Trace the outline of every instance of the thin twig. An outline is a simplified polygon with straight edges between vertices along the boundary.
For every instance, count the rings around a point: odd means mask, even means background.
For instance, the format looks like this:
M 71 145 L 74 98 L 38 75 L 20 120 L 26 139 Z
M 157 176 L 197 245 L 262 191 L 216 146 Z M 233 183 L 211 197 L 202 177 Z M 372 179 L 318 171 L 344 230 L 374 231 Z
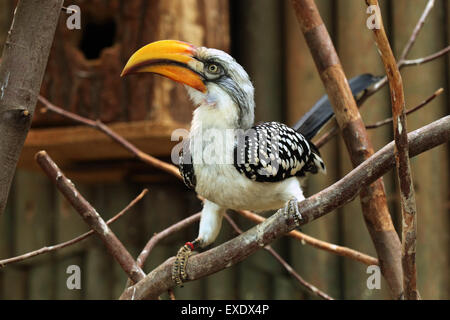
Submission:
M 326 300 L 334 300 L 334 298 L 333 298 L 324 292 L 308 282 L 301 277 L 283 258 L 270 246 L 266 246 L 265 249 L 266 250 L 286 269 L 288 273 L 292 275 L 299 283 L 318 296 Z
M 61 6 L 61 10 L 68 14 L 78 13 L 77 12 L 77 10 L 63 6 L 62 8 Z
M 335 300 L 327 294 L 305 280 L 273 249 L 269 244 L 263 248 L 267 251 L 285 268 L 288 273 L 292 276 L 303 286 L 314 294 L 326 300 Z M 243 232 L 228 214 L 223 215 L 231 226 L 238 234 L 242 234 Z
M 450 51 L 450 46 L 447 46 L 447 47 L 435 53 L 428 56 L 416 59 L 406 60 L 399 62 L 399 67 L 404 66 L 415 66 L 423 64 L 434 60 L 444 55 Z
M 334 137 L 339 133 L 338 125 L 337 127 L 336 123 L 332 128 L 327 131 L 317 139 L 314 143 L 317 148 L 321 148 Z M 443 92 L 442 87 L 418 105 L 406 111 L 406 116 L 420 109 L 428 104 Z M 391 117 L 380 121 L 373 124 L 366 125 L 366 129 L 373 129 L 377 128 L 381 126 L 393 122 Z
M 144 248 L 141 252 L 136 260 L 137 265 L 142 269 L 148 257 L 155 246 L 161 241 L 171 235 L 187 227 L 197 221 L 200 220 L 201 212 L 192 215 L 174 224 L 160 232 L 153 235 L 147 243 Z M 128 280 L 126 284 L 126 288 L 133 284 Z
M 405 60 L 416 40 L 419 33 L 422 29 L 423 25 L 424 25 L 426 20 L 434 5 L 435 1 L 436 0 L 429 0 L 425 8 L 414 29 L 408 41 L 403 50 L 400 58 L 399 61 Z
M 294 230 L 286 235 L 298 240 L 302 243 L 308 244 L 316 248 L 324 250 L 334 254 L 349 258 L 363 263 L 367 265 L 379 265 L 378 259 L 352 249 L 327 242 L 320 240 L 305 234 L 296 230 Z M 252 212 L 245 210 L 241 211 L 237 211 L 240 215 L 248 219 L 257 223 L 260 223 L 267 219 L 259 215 Z
M 74 185 L 62 172 L 45 151 L 41 151 L 36 154 L 36 160 L 42 169 L 65 197 L 72 206 L 88 225 L 95 231 L 106 247 L 108 251 L 116 260 L 131 279 L 136 283 L 145 277 L 145 273 L 139 268 L 129 252 L 115 235 L 92 205 L 81 195 Z
M 401 75 L 387 37 L 381 17 L 380 18 L 380 28 L 373 28 L 376 43 L 378 48 L 388 77 L 391 99 L 393 119 L 393 125 L 395 144 L 395 155 L 398 179 L 400 188 L 402 215 L 402 257 L 403 277 L 404 295 L 406 299 L 418 300 L 418 294 L 416 285 L 417 277 L 415 257 L 416 253 L 416 236 L 417 226 L 415 194 L 411 172 L 408 143 L 404 90 Z M 374 5 L 378 6 L 378 0 L 367 0 L 367 5 Z M 420 30 L 420 26 L 416 29 Z
M 98 130 L 102 132 L 108 136 L 123 147 L 140 160 L 154 167 L 170 174 L 182 180 L 182 178 L 177 167 L 168 163 L 151 156 L 144 152 L 116 133 L 99 120 L 96 121 L 88 119 L 63 109 L 53 104 L 43 97 L 39 95 L 38 99 L 47 109 L 60 115 Z
M 245 233 L 207 251 L 190 256 L 187 268 L 188 281 L 196 280 L 229 267 L 243 260 L 256 251 L 297 227 L 293 217 L 287 217 L 284 213 L 279 211 L 260 224 L 245 232 Z M 359 193 L 363 185 L 369 185 L 390 170 L 395 166 L 394 149 L 394 143 L 391 142 L 350 172 L 339 181 L 299 203 L 299 209 L 303 219 L 299 225 L 303 225 L 321 217 L 353 200 Z M 151 272 L 141 281 L 128 289 L 122 294 L 121 299 L 129 299 L 133 297 L 137 299 L 152 298 L 154 299 L 175 285 L 171 279 L 174 257 L 171 257 Z M 408 134 L 410 156 L 415 156 L 450 140 L 450 116 L 447 116 Z
M 20 262 L 28 259 L 42 254 L 51 252 L 67 247 L 82 241 L 92 235 L 95 231 L 91 230 L 77 237 L 62 243 L 56 245 L 43 247 L 43 248 L 18 256 L 2 260 L 0 260 L 0 268 L 12 263 Z M 105 223 L 109 225 L 113 223 L 121 217 L 126 213 L 148 193 L 148 189 L 144 189 L 141 193 L 122 210 L 113 217 Z
M 142 268 L 146 260 L 153 249 L 160 241 L 173 234 L 183 229 L 192 224 L 200 219 L 201 213 L 199 212 L 178 222 L 164 230 L 158 233 L 154 234 L 151 238 L 147 243 L 142 251 L 139 255 L 136 261 L 137 261 L 138 266 Z
M 436 91 L 429 97 L 423 101 L 418 105 L 417 106 L 410 109 L 406 110 L 405 114 L 408 115 L 420 109 L 425 106 L 433 100 L 444 92 L 443 88 L 441 88 Z M 389 118 L 382 120 L 372 124 L 366 125 L 367 130 L 368 129 L 374 129 L 390 123 L 393 121 L 393 117 L 389 117 Z
M 334 137 L 338 135 L 339 131 L 339 128 L 337 124 L 335 123 L 331 129 L 330 129 L 322 135 L 321 135 L 319 139 L 318 138 L 314 144 L 315 146 L 320 149 L 322 147 Z

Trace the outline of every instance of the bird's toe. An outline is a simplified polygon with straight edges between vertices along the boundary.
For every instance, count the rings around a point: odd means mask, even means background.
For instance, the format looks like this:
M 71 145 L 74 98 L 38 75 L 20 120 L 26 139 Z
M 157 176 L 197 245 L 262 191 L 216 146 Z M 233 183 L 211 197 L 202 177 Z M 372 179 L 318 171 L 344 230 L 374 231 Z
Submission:
M 297 227 L 300 226 L 302 219 L 303 219 L 298 207 L 298 200 L 294 198 L 290 200 L 289 200 L 284 209 L 284 211 L 286 218 L 287 218 L 292 215 L 297 226 Z

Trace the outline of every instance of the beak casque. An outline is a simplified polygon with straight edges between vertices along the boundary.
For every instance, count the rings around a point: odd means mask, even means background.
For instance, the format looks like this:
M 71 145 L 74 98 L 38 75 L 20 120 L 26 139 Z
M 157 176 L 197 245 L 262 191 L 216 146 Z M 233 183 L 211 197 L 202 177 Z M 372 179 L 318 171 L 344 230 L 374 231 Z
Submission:
M 174 40 L 163 40 L 151 43 L 143 47 L 134 53 L 130 58 L 122 71 L 121 76 L 136 73 L 149 72 L 159 74 L 166 77 L 189 86 L 204 93 L 207 91 L 206 87 L 201 76 L 190 68 L 189 63 L 195 64 L 194 56 L 196 49 L 192 44 Z

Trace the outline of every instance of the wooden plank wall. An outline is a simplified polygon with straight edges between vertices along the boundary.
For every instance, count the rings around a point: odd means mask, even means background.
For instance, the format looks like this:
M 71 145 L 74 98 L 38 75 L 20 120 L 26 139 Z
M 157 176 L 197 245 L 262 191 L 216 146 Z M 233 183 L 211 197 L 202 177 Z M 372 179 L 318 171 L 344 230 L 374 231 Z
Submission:
M 231 1 L 232 53 L 249 72 L 256 85 L 257 121 L 278 120 L 291 125 L 319 99 L 324 90 L 291 8 L 290 1 L 264 0 Z M 69 248 L 0 269 L 0 299 L 115 299 L 122 291 L 127 278 L 96 239 L 92 238 Z M 449 149 L 447 144 L 412 160 L 413 176 L 417 194 L 418 216 L 418 243 L 417 252 L 419 289 L 424 299 L 450 299 L 450 282 L 448 268 L 450 263 L 449 214 Z M 70 239 L 87 230 L 83 222 L 42 174 L 20 170 L 16 175 L 7 209 L 0 219 L 0 259 Z M 80 190 L 106 220 L 119 211 L 145 187 L 151 189 L 147 198 L 112 227 L 135 257 L 152 234 L 199 210 L 200 206 L 194 195 L 173 179 L 164 178 L 159 182 L 147 183 L 128 181 L 112 184 L 85 184 L 75 181 Z M 238 265 L 174 291 L 178 299 L 316 299 L 293 280 L 266 251 L 262 250 Z M 274 243 L 274 247 L 306 280 L 338 299 L 384 299 L 389 297 L 384 281 L 381 290 L 367 290 L 366 266 L 310 247 L 289 239 L 282 239 Z M 379 75 L 384 72 L 373 42 L 372 33 L 365 26 L 366 15 L 364 1 L 342 1 L 316 0 L 337 49 L 348 78 L 367 72 Z M 408 118 L 408 129 L 413 130 L 449 113 L 450 56 L 420 67 L 412 67 L 403 71 L 407 106 L 413 107 L 441 86 L 447 91 L 424 109 Z M 362 217 L 359 201 L 355 202 L 303 228 L 305 233 L 330 242 L 351 247 L 372 255 L 376 255 Z M 395 53 L 399 55 L 425 5 L 426 0 L 382 0 L 381 5 L 386 27 Z M 445 0 L 438 0 L 410 56 L 414 58 L 433 53 L 450 43 L 450 4 Z M 334 182 L 352 168 L 342 140 L 336 139 L 320 150 L 327 164 L 328 176 L 310 178 L 305 194 L 312 194 Z M 196 235 L 197 225 L 169 238 L 156 247 L 144 269 L 148 271 L 175 253 L 179 246 Z M 366 103 L 362 111 L 364 120 L 369 123 L 388 117 L 390 110 L 388 91 L 384 89 Z M 384 177 L 391 213 L 399 231 L 400 212 L 395 176 L 391 173 Z M 82 290 L 68 290 L 66 268 L 74 263 L 82 268 Z M 376 150 L 392 139 L 392 129 L 387 126 L 369 132 Z M 0 44 L 9 25 L 6 0 L 0 3 Z M 218 244 L 236 235 L 225 221 Z M 244 230 L 253 225 L 232 215 Z

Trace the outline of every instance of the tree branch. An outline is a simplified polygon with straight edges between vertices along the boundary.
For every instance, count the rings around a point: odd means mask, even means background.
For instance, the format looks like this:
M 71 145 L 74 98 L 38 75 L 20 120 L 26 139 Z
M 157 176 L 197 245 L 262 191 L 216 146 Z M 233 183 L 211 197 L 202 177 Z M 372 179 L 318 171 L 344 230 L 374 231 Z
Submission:
M 425 106 L 433 100 L 444 92 L 443 88 L 439 88 L 441 89 L 436 90 L 432 95 L 423 101 L 418 105 L 410 109 L 406 110 L 405 114 L 408 115 L 420 109 Z M 390 116 L 389 118 L 379 121 L 373 124 L 366 125 L 367 130 L 368 129 L 374 129 L 390 123 L 394 120 Z
M 2 260 L 0 260 L 0 268 L 4 267 L 9 264 L 23 261 L 37 256 L 42 254 L 52 252 L 64 248 L 82 241 L 92 235 L 95 231 L 91 230 L 77 237 L 62 243 L 56 245 L 43 247 L 43 248 L 18 256 Z M 148 193 L 148 189 L 144 189 L 141 193 L 122 210 L 113 217 L 106 222 L 107 225 L 109 225 L 117 220 L 121 217 L 126 213 Z
M 303 286 L 314 294 L 326 300 L 335 300 L 324 292 L 318 289 L 318 288 L 304 280 L 276 251 L 269 245 L 268 245 L 263 248 L 267 251 L 285 268 L 288 273 L 292 276 Z M 242 234 L 243 232 L 232 219 L 228 214 L 225 214 L 224 217 L 236 232 L 238 234 Z
M 334 137 L 338 135 L 340 131 L 338 126 L 336 123 L 332 126 L 333 127 L 319 137 L 314 143 L 315 146 L 320 149 L 322 147 L 327 143 Z
M 14 16 L 3 51 L 2 60 L 0 67 L 0 131 L 2 136 L 0 142 L 0 216 L 4 210 L 8 197 L 10 187 L 17 163 L 25 140 L 30 127 L 37 100 L 37 96 L 39 92 L 46 67 L 63 0 L 30 0 L 28 1 L 19 1 Z
M 127 274 L 135 283 L 141 280 L 145 277 L 145 273 L 138 266 L 130 254 L 97 212 L 83 196 L 78 191 L 70 180 L 66 178 L 62 172 L 47 154 L 45 151 L 41 151 L 36 154 L 36 161 L 51 180 L 88 225 L 95 231 L 106 247 L 108 251 L 120 265 Z
M 429 0 L 425 8 L 414 29 L 408 41 L 403 50 L 400 58 L 399 61 L 401 61 L 405 60 L 416 40 L 418 35 L 420 32 L 426 20 L 434 5 L 435 1 L 436 0 Z
M 417 227 L 415 193 L 412 179 L 409 155 L 407 129 L 405 106 L 405 101 L 402 78 L 389 43 L 380 14 L 379 21 L 380 28 L 373 28 L 376 43 L 378 48 L 385 68 L 389 83 L 393 118 L 393 124 L 395 144 L 395 154 L 397 174 L 400 187 L 402 216 L 402 255 L 403 277 L 404 294 L 406 299 L 418 299 L 418 294 L 416 286 L 417 279 L 415 258 L 416 250 L 416 235 Z M 379 6 L 378 0 L 366 0 L 367 5 L 374 5 Z M 431 6 L 425 10 L 431 10 L 433 2 L 430 0 Z M 408 50 L 404 50 L 405 57 Z
M 423 64 L 434 60 L 446 54 L 450 51 L 450 46 L 447 46 L 447 47 L 435 53 L 428 56 L 416 59 L 408 60 L 403 60 L 399 62 L 399 67 L 404 66 L 415 66 Z
M 60 115 L 98 130 L 102 132 L 127 150 L 137 158 L 143 162 L 148 164 L 151 166 L 168 173 L 182 180 L 182 178 L 177 167 L 151 156 L 144 152 L 115 132 L 99 120 L 95 121 L 86 118 L 65 110 L 53 104 L 43 97 L 39 95 L 38 99 L 47 109 Z
M 333 138 L 339 134 L 339 130 L 337 125 L 335 125 L 326 132 L 318 139 L 314 143 L 316 147 L 320 149 L 323 146 Z M 438 96 L 443 93 L 443 89 L 441 87 L 433 94 L 418 105 L 406 111 L 406 116 L 420 109 L 428 104 Z M 388 118 L 383 120 L 382 120 L 373 124 L 366 125 L 366 129 L 374 129 L 389 123 L 392 122 L 392 118 Z
M 137 265 L 142 268 L 144 264 L 150 253 L 153 249 L 160 241 L 173 234 L 183 229 L 197 221 L 200 220 L 201 212 L 192 215 L 178 222 L 164 230 L 158 233 L 154 234 L 151 238 L 147 243 L 142 251 L 139 255 L 137 259 Z
M 374 152 L 372 145 L 342 67 L 334 46 L 317 8 L 313 0 L 291 0 L 306 41 L 313 57 L 317 68 L 331 103 L 339 126 L 353 165 L 355 167 L 371 156 Z M 360 198 L 364 219 L 378 255 L 381 270 L 390 288 L 391 296 L 395 298 L 400 297 L 403 291 L 402 285 L 401 250 L 400 241 L 393 225 L 387 204 L 383 180 L 381 178 L 370 185 L 366 185 L 362 188 Z
M 192 281 L 214 273 L 238 263 L 259 249 L 294 229 L 296 225 L 292 217 L 286 218 L 285 214 L 279 211 L 268 219 L 237 237 L 207 251 L 190 257 L 187 266 L 188 281 Z M 299 209 L 303 217 L 301 224 L 305 224 L 319 218 L 353 200 L 358 194 L 363 186 L 371 184 L 395 166 L 394 149 L 394 143 L 391 142 L 354 169 L 339 181 L 316 194 L 299 203 Z M 175 285 L 171 279 L 171 269 L 175 258 L 171 257 L 151 272 L 141 281 L 128 289 L 122 294 L 121 299 L 133 299 L 155 298 Z M 450 116 L 447 116 L 408 134 L 409 144 L 409 156 L 415 156 L 450 140 Z
M 352 249 L 327 242 L 320 240 L 305 234 L 296 230 L 294 230 L 286 234 L 289 236 L 302 242 L 310 245 L 316 248 L 324 250 L 334 254 L 349 258 L 363 263 L 367 265 L 379 265 L 378 259 Z M 261 223 L 266 219 L 259 215 L 246 210 L 236 211 L 242 216 L 257 223 Z

